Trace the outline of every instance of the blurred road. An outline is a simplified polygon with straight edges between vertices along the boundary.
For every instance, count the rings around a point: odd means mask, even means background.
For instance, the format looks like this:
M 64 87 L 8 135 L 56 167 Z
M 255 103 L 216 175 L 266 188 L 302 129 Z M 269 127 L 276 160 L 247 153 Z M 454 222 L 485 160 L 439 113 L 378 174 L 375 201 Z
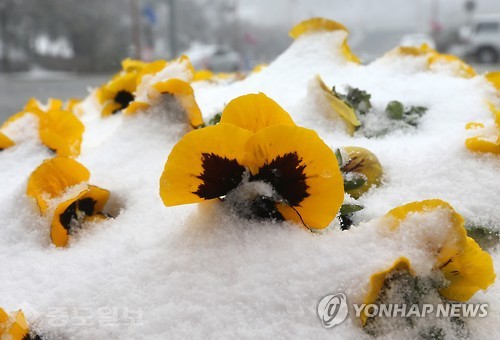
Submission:
M 18 74 L 6 75 L 0 73 L 0 123 L 4 122 L 9 116 L 21 110 L 30 97 L 34 97 L 44 102 L 50 97 L 58 98 L 65 100 L 71 98 L 82 98 L 86 96 L 88 92 L 87 88 L 97 86 L 105 82 L 109 79 L 110 75 L 79 75 L 63 73 L 58 73 L 41 75 L 27 74 Z

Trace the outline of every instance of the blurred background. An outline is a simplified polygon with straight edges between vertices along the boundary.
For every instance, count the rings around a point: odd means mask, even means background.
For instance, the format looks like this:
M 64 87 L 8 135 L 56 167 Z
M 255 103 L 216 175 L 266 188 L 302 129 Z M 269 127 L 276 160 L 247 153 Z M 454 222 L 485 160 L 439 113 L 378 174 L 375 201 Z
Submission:
M 419 45 L 424 42 L 440 51 L 456 54 L 480 69 L 495 69 L 500 59 L 500 0 L 228 0 L 0 0 L 0 116 L 18 111 L 29 96 L 36 96 L 43 100 L 50 96 L 65 98 L 72 96 L 85 96 L 86 85 L 98 85 L 119 68 L 122 59 L 129 57 L 146 60 L 168 59 L 187 53 L 196 68 L 206 68 L 218 72 L 246 71 L 261 63 L 268 63 L 289 46 L 288 30 L 301 20 L 315 16 L 322 16 L 341 22 L 350 29 L 349 43 L 356 54 L 365 62 L 370 62 L 397 45 Z

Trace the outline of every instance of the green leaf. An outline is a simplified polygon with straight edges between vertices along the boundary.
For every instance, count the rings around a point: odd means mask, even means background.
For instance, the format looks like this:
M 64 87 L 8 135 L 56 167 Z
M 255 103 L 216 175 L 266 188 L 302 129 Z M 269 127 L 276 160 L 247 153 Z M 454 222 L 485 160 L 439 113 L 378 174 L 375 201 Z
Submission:
M 210 119 L 207 125 L 215 125 L 219 123 L 221 118 L 221 113 L 217 113 L 215 116 Z
M 335 149 L 335 154 L 338 164 L 339 168 L 341 168 L 342 167 L 344 162 L 343 163 L 342 155 L 340 149 L 336 148 L 338 149 Z
M 362 205 L 356 204 L 343 204 L 340 209 L 340 214 L 342 215 L 346 215 L 354 213 L 363 209 L 364 208 Z
M 359 88 L 348 87 L 348 91 L 346 95 L 336 92 L 335 87 L 333 87 L 332 92 L 336 97 L 344 101 L 348 105 L 355 110 L 357 114 L 363 115 L 369 112 L 372 107 L 371 102 L 371 94 L 370 94 L 363 90 L 357 89 Z
M 364 185 L 366 182 L 366 178 L 360 176 L 349 180 L 344 180 L 344 190 L 348 192 L 348 191 L 357 189 Z
M 482 248 L 487 250 L 496 247 L 500 242 L 500 233 L 498 232 L 482 226 L 466 226 L 468 236 L 474 239 Z
M 405 113 L 405 115 L 417 115 L 421 117 L 422 116 L 427 112 L 428 108 L 421 106 L 411 106 Z

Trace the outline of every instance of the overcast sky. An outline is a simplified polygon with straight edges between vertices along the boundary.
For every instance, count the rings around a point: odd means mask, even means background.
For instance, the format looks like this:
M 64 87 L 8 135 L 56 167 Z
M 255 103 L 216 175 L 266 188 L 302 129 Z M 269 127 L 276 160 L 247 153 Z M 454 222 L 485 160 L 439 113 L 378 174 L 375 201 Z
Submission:
M 327 0 L 239 0 L 239 13 L 241 17 L 264 24 L 281 24 L 289 27 L 294 23 L 306 18 L 314 16 L 323 16 L 339 21 L 351 27 L 359 27 L 365 29 L 388 29 L 406 27 L 414 28 L 416 30 L 426 30 L 430 21 L 433 6 L 438 3 L 438 17 L 440 24 L 445 26 L 457 24 L 465 20 L 464 11 L 464 0 Z M 477 13 L 487 13 L 496 12 L 500 14 L 500 0 L 476 0 L 477 6 Z

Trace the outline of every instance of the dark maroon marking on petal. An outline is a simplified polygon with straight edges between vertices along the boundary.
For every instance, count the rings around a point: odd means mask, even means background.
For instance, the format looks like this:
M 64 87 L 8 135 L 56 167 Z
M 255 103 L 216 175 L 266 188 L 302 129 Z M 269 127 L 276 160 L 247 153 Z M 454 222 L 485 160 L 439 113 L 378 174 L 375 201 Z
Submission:
M 69 231 L 71 227 L 71 223 L 72 221 L 77 219 L 77 202 L 75 201 L 69 205 L 63 213 L 59 216 L 59 220 L 61 224 L 65 229 Z
M 219 156 L 212 153 L 202 153 L 202 161 L 203 173 L 196 177 L 202 180 L 204 182 L 198 186 L 198 190 L 193 193 L 197 195 L 201 198 L 210 199 L 221 197 L 237 187 L 241 181 L 245 168 L 235 160 Z
M 89 197 L 87 198 L 85 198 L 78 201 L 78 209 L 83 212 L 88 216 L 90 216 L 94 214 L 95 208 L 97 201 Z
M 302 160 L 295 151 L 292 153 L 287 153 L 274 159 L 260 168 L 258 173 L 250 179 L 253 181 L 260 180 L 269 183 L 284 200 L 291 206 L 299 206 L 302 201 L 310 195 L 307 191 L 309 187 L 306 182 L 305 165 L 301 164 Z
M 59 216 L 59 220 L 61 224 L 65 229 L 69 231 L 72 226 L 72 222 L 78 220 L 78 210 L 86 214 L 84 215 L 90 216 L 94 214 L 95 205 L 97 201 L 91 198 L 84 198 L 74 202 L 69 205 L 63 213 Z
M 120 108 L 119 108 L 112 112 L 115 113 L 128 107 L 128 106 L 134 99 L 134 98 L 133 94 L 127 91 L 123 90 L 117 92 L 114 98 L 114 101 L 120 105 Z

